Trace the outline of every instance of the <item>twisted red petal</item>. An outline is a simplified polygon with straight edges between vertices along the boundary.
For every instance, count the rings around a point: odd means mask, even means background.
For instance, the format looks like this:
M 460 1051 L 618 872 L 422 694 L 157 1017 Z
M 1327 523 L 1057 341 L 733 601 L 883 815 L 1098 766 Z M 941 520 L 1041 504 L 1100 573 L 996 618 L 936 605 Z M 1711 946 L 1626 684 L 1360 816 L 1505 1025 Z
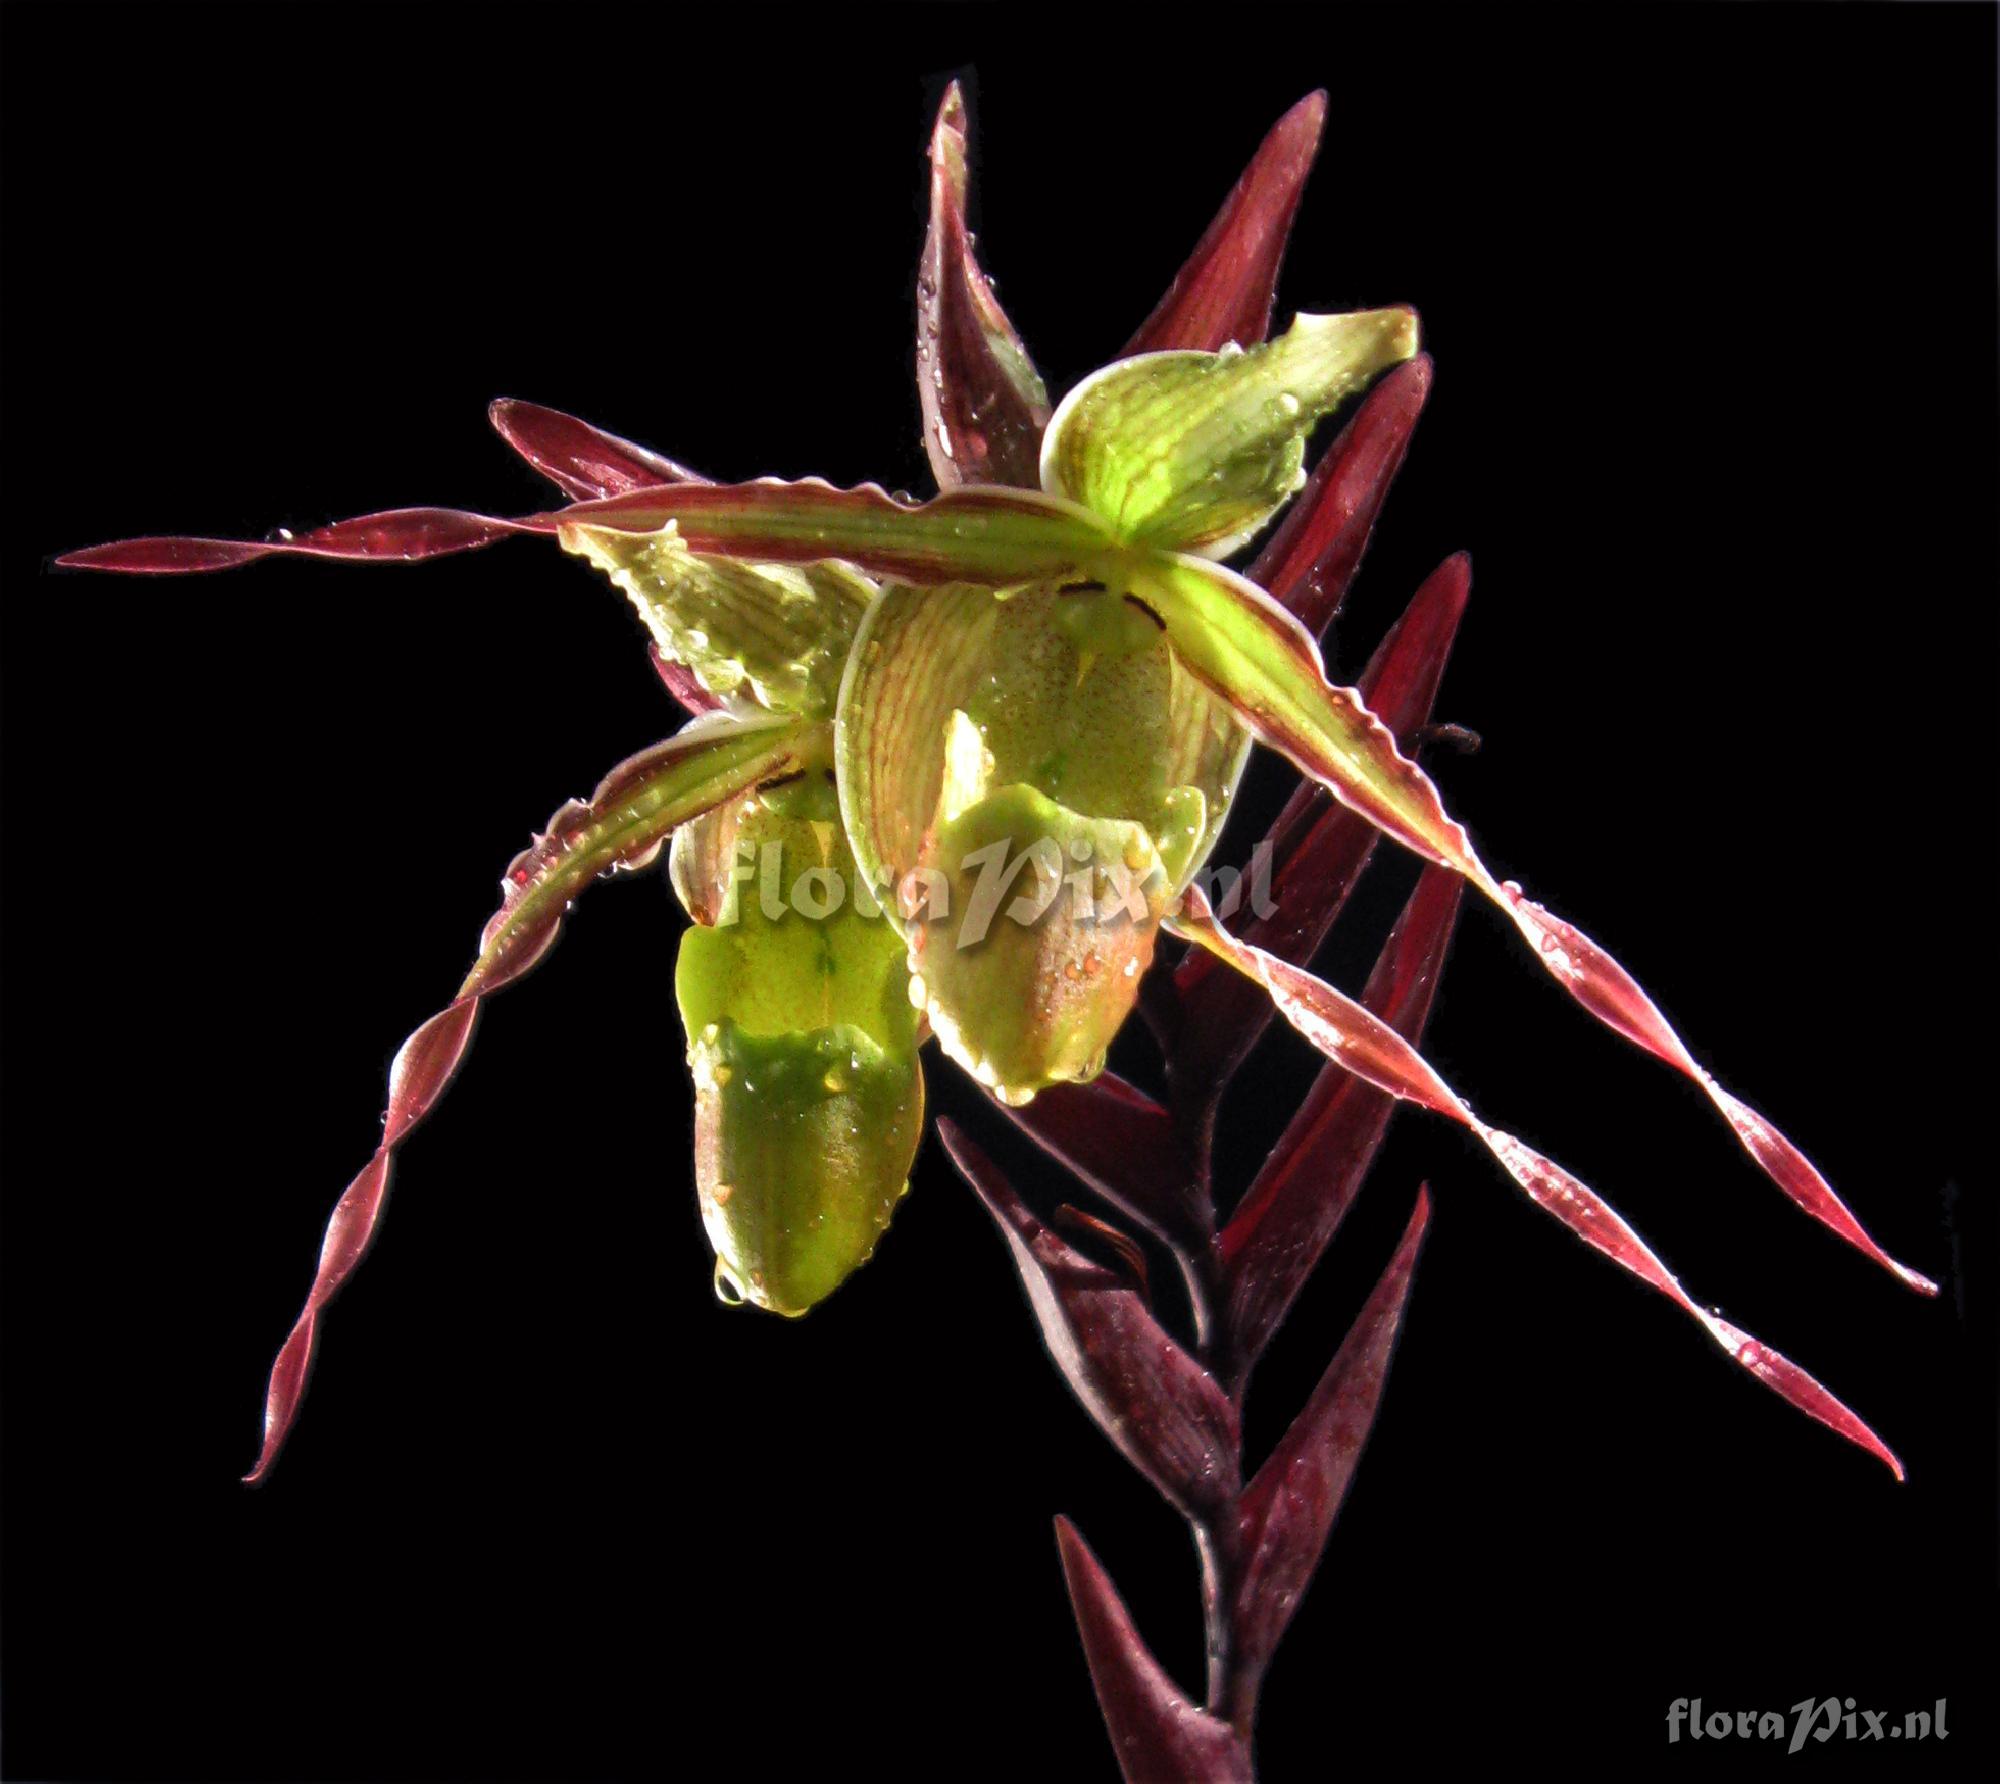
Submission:
M 1031 490 L 965 485 L 921 504 L 869 484 L 843 489 L 819 479 L 762 479 L 733 485 L 685 484 L 644 488 L 511 519 L 447 509 L 407 509 L 339 522 L 293 539 L 230 541 L 196 538 L 144 538 L 90 548 L 59 557 L 60 565 L 139 573 L 182 573 L 217 570 L 277 555 L 407 561 L 481 547 L 513 534 L 551 536 L 573 524 L 633 533 L 654 533 L 673 522 L 689 550 L 761 561 L 803 563 L 841 558 L 873 574 L 925 585 L 959 580 L 992 587 L 1060 576 L 1111 543 L 1102 522 L 1074 504 Z
M 276 556 L 296 556 L 337 560 L 415 562 L 482 548 L 519 533 L 553 533 L 553 523 L 540 516 L 514 520 L 458 510 L 426 507 L 386 511 L 341 521 L 295 536 L 282 535 L 263 541 L 236 541 L 197 537 L 145 537 L 65 553 L 54 561 L 60 566 L 136 574 L 181 574 L 217 571 Z
M 1269 329 L 1278 274 L 1303 187 L 1317 152 L 1327 106 L 1327 93 L 1320 89 L 1294 105 L 1270 131 L 1157 307 L 1123 350 L 1123 356 L 1164 349 L 1217 350 L 1229 342 L 1248 347 L 1263 341 Z
M 1916 1289 L 1935 1293 L 1930 1280 L 1894 1262 L 1873 1242 L 1804 1157 L 1757 1113 L 1721 1089 L 1693 1059 L 1629 972 L 1580 932 L 1493 877 L 1421 768 L 1399 750 L 1395 736 L 1355 690 L 1332 685 L 1310 633 L 1256 585 L 1212 562 L 1179 556 L 1146 566 L 1144 593 L 1172 636 L 1176 654 L 1196 677 L 1227 699 L 1248 728 L 1341 800 L 1423 858 L 1450 867 L 1508 913 L 1552 976 L 1594 1016 L 1701 1085 L 1756 1161 L 1791 1199 Z
M 566 413 L 516 399 L 499 399 L 488 407 L 489 422 L 522 458 L 576 501 L 603 498 L 663 485 L 712 481 L 661 454 L 609 433 Z
M 1720 1085 L 1692 1056 L 1642 988 L 1613 957 L 1573 926 L 1527 898 L 1512 884 L 1504 887 L 1505 905 L 1523 935 L 1534 945 L 1545 967 L 1598 1019 L 1697 1083 L 1720 1111 L 1748 1153 L 1791 1200 L 1858 1249 L 1922 1293 L 1937 1294 L 1937 1284 L 1894 1259 L 1876 1243 L 1808 1159 L 1757 1112 Z
M 483 1000 L 523 975 L 549 950 L 573 899 L 594 879 L 615 869 L 640 867 L 654 858 L 674 825 L 760 781 L 797 768 L 799 728 L 788 723 L 741 726 L 710 722 L 634 756 L 607 775 L 588 803 L 569 802 L 551 819 L 548 831 L 511 863 L 503 879 L 503 902 L 483 931 L 479 958 L 452 1003 L 422 1024 L 404 1043 L 391 1067 L 382 1141 L 375 1154 L 341 1197 L 330 1219 L 309 1296 L 270 1373 L 261 1453 L 246 1479 L 255 1483 L 270 1470 L 295 1420 L 308 1379 L 321 1313 L 366 1253 L 386 1199 L 395 1150 L 444 1093 L 464 1057 Z
M 1727 1354 L 1790 1403 L 1884 1461 L 1902 1479 L 1901 1463 L 1864 1422 L 1802 1369 L 1697 1304 L 1622 1218 L 1581 1181 L 1525 1144 L 1479 1120 L 1410 1043 L 1366 1009 L 1309 974 L 1229 936 L 1215 920 L 1198 888 L 1189 888 L 1181 915 L 1168 924 L 1177 934 L 1213 950 L 1265 984 L 1287 1020 L 1329 1058 L 1388 1094 L 1416 1101 L 1473 1132 L 1532 1199 L 1616 1263 L 1666 1295 L 1703 1326 Z

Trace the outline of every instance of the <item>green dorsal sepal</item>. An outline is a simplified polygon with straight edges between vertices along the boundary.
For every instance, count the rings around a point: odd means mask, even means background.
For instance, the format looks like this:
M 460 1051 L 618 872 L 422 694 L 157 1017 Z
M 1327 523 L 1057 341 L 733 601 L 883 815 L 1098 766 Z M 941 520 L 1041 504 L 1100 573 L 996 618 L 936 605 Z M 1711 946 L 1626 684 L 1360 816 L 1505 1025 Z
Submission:
M 1041 465 L 1044 490 L 1077 501 L 1100 517 L 1122 541 L 1222 557 L 1252 535 L 1303 482 L 1304 444 L 1314 425 L 1383 372 L 1416 354 L 1417 315 L 1404 307 L 1337 315 L 1299 315 L 1284 336 L 1246 351 L 1152 353 L 1117 362 L 1083 380 L 1060 405 L 1044 437 Z

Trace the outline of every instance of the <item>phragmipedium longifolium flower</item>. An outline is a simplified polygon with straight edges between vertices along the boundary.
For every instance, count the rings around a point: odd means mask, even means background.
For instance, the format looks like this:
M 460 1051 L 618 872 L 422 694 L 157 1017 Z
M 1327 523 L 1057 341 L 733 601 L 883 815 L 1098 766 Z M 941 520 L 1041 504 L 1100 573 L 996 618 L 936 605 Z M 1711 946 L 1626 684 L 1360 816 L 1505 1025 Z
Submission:
M 1252 745 L 1275 749 L 1361 821 L 1491 902 L 1583 1008 L 1700 1085 L 1771 1180 L 1807 1211 L 1919 1288 L 1931 1285 L 1885 1256 L 1797 1148 L 1699 1066 L 1638 984 L 1583 933 L 1491 875 L 1395 728 L 1326 674 L 1315 639 L 1321 593 L 1359 550 L 1340 479 L 1319 480 L 1264 552 L 1271 588 L 1224 562 L 1263 538 L 1301 488 L 1314 431 L 1419 356 L 1419 318 L 1405 307 L 1297 316 L 1267 339 L 1278 259 L 1321 112 L 1311 100 L 1284 124 L 1131 347 L 1054 404 L 974 260 L 965 230 L 963 125 L 954 90 L 932 143 L 932 227 L 919 272 L 918 390 L 938 493 L 928 501 L 813 481 L 722 484 L 550 409 L 496 403 L 495 426 L 572 500 L 518 519 L 425 508 L 364 517 L 277 542 L 145 538 L 70 554 L 69 565 L 147 574 L 218 570 L 277 555 L 399 561 L 479 548 L 519 534 L 551 538 L 622 590 L 644 623 L 664 681 L 699 716 L 559 813 L 514 864 L 459 995 L 407 1041 L 393 1068 L 383 1144 L 336 1208 L 309 1301 L 274 1368 L 258 1470 L 270 1467 L 296 1413 L 321 1313 L 371 1239 L 396 1148 L 459 1068 L 481 1003 L 541 958 L 572 901 L 599 876 L 661 861 L 689 918 L 675 981 L 697 1095 L 695 1173 L 721 1294 L 788 1315 L 806 1313 L 871 1255 L 906 1187 L 925 1119 L 922 1056 L 928 1045 L 1010 1105 L 1097 1077 L 1165 937 L 1202 949 L 1263 992 L 1300 1033 L 1357 1080 L 1466 1126 L 1529 1197 L 1695 1317 L 1732 1358 L 1801 1409 L 1896 1465 L 1873 1431 L 1801 1369 L 1694 1302 L 1607 1204 L 1555 1163 L 1480 1119 L 1392 1024 L 1221 921 L 1199 886 Z

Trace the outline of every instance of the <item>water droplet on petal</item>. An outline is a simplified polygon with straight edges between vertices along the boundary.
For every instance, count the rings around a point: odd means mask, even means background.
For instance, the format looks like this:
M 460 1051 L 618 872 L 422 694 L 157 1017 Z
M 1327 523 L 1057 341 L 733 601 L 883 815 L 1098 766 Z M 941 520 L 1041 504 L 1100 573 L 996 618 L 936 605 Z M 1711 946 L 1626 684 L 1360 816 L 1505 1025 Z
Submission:
M 722 1259 L 718 1258 L 715 1265 L 713 1282 L 715 1295 L 723 1305 L 733 1308 L 742 1306 L 746 1299 L 742 1286 L 730 1268 Z

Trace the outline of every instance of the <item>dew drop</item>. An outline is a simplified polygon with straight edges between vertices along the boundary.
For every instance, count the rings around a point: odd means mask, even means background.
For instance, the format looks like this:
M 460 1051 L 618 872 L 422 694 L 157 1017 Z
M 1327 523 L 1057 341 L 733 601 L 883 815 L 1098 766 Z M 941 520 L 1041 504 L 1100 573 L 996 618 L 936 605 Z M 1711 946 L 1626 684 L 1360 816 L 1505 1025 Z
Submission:
M 717 1299 L 725 1306 L 735 1308 L 743 1305 L 746 1297 L 739 1281 L 724 1260 L 718 1258 L 715 1265 L 713 1284 Z

